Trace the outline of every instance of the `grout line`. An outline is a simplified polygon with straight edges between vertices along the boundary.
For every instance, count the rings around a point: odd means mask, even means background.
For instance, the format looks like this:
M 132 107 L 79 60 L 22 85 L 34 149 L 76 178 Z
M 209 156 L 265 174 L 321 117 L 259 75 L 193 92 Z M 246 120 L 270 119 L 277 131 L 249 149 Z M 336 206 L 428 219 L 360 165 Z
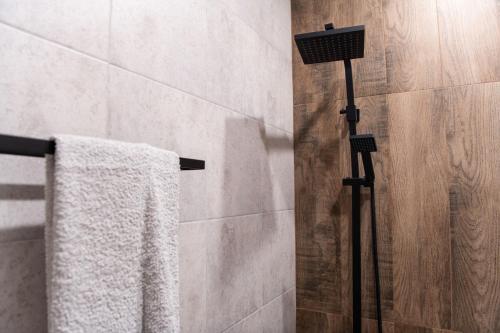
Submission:
M 114 63 L 109 63 L 109 66 L 114 67 L 123 71 L 133 74 L 142 78 L 158 84 L 164 87 L 166 87 L 188 95 L 203 101 L 222 108 L 254 121 L 255 121 L 264 125 L 289 134 L 293 134 L 293 132 L 279 127 L 273 124 L 265 123 L 265 121 L 253 116 L 249 115 L 226 106 L 218 103 L 214 101 L 184 90 L 166 83 L 150 77 L 136 71 L 126 68 Z M 293 112 L 293 110 L 290 111 Z
M 296 307 L 297 310 L 301 310 L 311 312 L 315 312 L 325 314 L 329 314 L 341 316 L 348 317 L 353 317 L 350 315 L 346 315 L 340 312 L 330 312 L 314 309 L 307 308 L 303 307 Z M 370 319 L 372 318 L 368 318 L 362 317 L 362 319 Z M 384 319 L 383 321 L 385 321 Z
M 500 80 L 490 80 L 490 81 L 467 83 L 456 85 L 444 86 L 440 87 L 428 88 L 412 90 L 404 91 L 400 92 L 384 93 L 368 95 L 358 96 L 354 98 L 356 99 L 367 98 L 371 97 L 396 95 L 401 94 L 413 93 L 418 92 L 426 92 L 444 90 L 450 90 L 456 88 L 466 87 L 471 86 L 477 86 L 485 84 L 500 83 Z M 293 104 L 294 107 L 299 106 L 306 106 L 315 103 L 313 102 L 309 103 L 301 103 Z M 338 99 L 334 99 L 331 101 L 342 101 L 346 98 L 339 98 Z
M 267 123 L 262 119 L 252 116 L 218 103 L 214 101 L 173 86 L 135 71 L 110 62 L 88 53 L 76 49 L 70 46 L 54 41 L 42 36 L 16 26 L 0 21 L 0 24 L 15 30 L 19 31 L 63 49 L 109 66 L 117 68 L 129 73 L 133 74 L 156 83 L 164 87 L 170 88 L 212 104 L 230 111 L 244 117 L 280 131 L 290 134 L 293 134 L 293 132 L 270 123 Z M 292 108 L 289 112 L 293 112 Z
M 179 221 L 179 224 L 204 223 L 220 221 L 227 219 L 234 218 L 253 216 L 262 215 L 271 215 L 276 213 L 280 213 L 290 211 L 294 211 L 294 207 L 289 209 L 285 209 L 270 211 L 264 211 L 252 213 L 226 216 L 217 217 L 201 219 L 191 220 Z M 8 238 L 4 240 L 0 239 L 0 245 L 2 244 L 20 242 L 39 240 L 44 240 L 43 231 L 41 237 L 13 237 L 12 239 L 8 239 Z M 46 224 L 40 224 L 41 229 Z
M 421 89 L 406 91 L 400 92 L 396 92 L 385 94 L 386 95 L 395 95 L 408 93 L 417 92 L 427 92 L 431 91 L 450 90 L 456 88 L 466 87 L 487 84 L 495 83 L 500 82 L 500 81 L 496 80 L 492 80 L 490 81 L 478 82 L 459 84 L 461 85 L 453 85 L 438 87 Z M 365 97 L 371 97 L 369 96 L 362 96 Z M 381 95 L 385 95 L 383 94 L 378 94 Z M 376 96 L 378 95 L 374 95 L 372 96 Z
M 31 31 L 22 28 L 0 20 L 0 25 L 2 25 L 9 28 L 26 34 L 37 39 L 47 42 L 55 46 L 85 57 L 104 64 L 108 64 L 108 61 L 92 54 L 73 48 L 72 46 L 55 41 Z
M 240 319 L 232 324 L 226 328 L 222 330 L 222 333 L 226 332 L 234 327 L 239 324 L 243 322 L 255 314 L 260 311 L 265 307 L 279 298 L 296 288 L 296 286 L 294 285 L 282 293 L 277 296 L 276 296 L 249 314 L 243 318 Z
M 179 224 L 200 223 L 208 222 L 227 219 L 230 218 L 246 217 L 260 215 L 270 215 L 276 213 L 291 211 L 292 211 L 296 210 L 293 208 L 286 208 L 288 209 L 284 209 L 269 211 L 264 211 L 249 213 L 244 214 L 232 215 L 217 217 L 208 218 L 191 220 L 183 220 L 179 222 Z
M 382 319 L 382 322 L 386 323 L 397 324 L 397 323 L 412 327 L 413 328 L 422 328 L 428 330 L 451 330 L 446 328 L 445 328 L 425 326 L 412 323 L 403 321 L 399 321 L 391 319 L 387 320 Z M 342 313 L 336 312 L 330 312 L 313 309 L 302 307 L 296 307 L 296 310 L 298 310 L 310 312 L 322 313 L 320 314 L 340 316 L 348 318 L 352 318 L 352 315 L 346 315 Z M 362 319 L 375 321 L 378 319 L 366 317 L 362 317 Z M 455 332 L 454 330 L 453 333 Z

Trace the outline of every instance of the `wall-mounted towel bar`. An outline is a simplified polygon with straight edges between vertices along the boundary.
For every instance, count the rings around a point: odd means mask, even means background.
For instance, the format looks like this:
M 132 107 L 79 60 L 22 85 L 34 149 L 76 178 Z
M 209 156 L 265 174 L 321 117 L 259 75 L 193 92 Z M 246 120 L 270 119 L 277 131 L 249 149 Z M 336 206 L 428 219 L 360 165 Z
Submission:
M 0 154 L 6 154 L 37 157 L 43 157 L 47 154 L 54 154 L 56 147 L 55 141 L 50 140 L 46 140 L 0 134 Z M 200 160 L 180 157 L 180 170 L 200 170 L 205 169 L 205 160 Z

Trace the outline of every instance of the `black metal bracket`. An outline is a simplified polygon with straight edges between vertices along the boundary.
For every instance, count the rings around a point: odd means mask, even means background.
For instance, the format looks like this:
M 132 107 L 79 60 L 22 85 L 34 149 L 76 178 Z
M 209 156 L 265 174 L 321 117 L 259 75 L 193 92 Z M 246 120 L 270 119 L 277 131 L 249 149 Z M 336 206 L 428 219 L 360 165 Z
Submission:
M 334 27 L 333 23 L 328 23 L 324 25 L 325 31 L 332 30 L 334 29 Z
M 359 186 L 370 187 L 372 184 L 373 186 L 373 181 L 368 180 L 365 178 L 356 178 L 346 177 L 348 178 L 344 178 L 342 181 L 343 186 Z
M 353 105 L 349 105 L 344 109 L 340 110 L 340 114 L 344 114 L 346 115 L 346 119 L 348 122 L 352 121 L 359 122 L 360 118 L 360 110 L 355 107 L 357 106 Z

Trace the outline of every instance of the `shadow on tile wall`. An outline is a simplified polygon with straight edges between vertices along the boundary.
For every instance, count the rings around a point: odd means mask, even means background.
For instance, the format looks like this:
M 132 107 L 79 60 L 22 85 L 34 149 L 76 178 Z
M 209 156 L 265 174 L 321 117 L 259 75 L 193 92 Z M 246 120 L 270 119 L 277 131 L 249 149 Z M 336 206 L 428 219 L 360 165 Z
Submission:
M 44 217 L 42 215 L 33 222 L 31 213 L 34 206 L 37 211 L 39 203 L 44 201 L 44 185 L 10 184 L 0 184 L 0 205 L 5 206 L 0 217 L 7 220 L 4 227 L 0 229 L 0 283 L 1 287 L 0 292 L 0 322 L 2 322 L 2 331 L 9 332 L 46 332 L 46 323 L 45 263 L 43 235 L 44 231 L 43 224 Z M 17 217 L 23 223 L 30 222 L 26 225 L 17 225 Z
M 287 194 L 292 193 L 288 190 L 293 184 L 287 174 L 283 174 L 279 166 L 284 154 L 292 156 L 293 146 L 291 136 L 284 135 L 270 127 L 266 127 L 260 122 L 253 119 L 237 117 L 225 118 L 224 141 L 224 211 L 233 211 L 232 204 L 246 202 L 243 206 L 253 208 L 250 212 L 210 223 L 209 228 L 214 228 L 208 233 L 207 250 L 207 332 L 219 332 L 229 327 L 233 330 L 241 326 L 248 327 L 252 331 L 262 331 L 264 323 L 267 327 L 274 327 L 273 322 L 280 326 L 291 321 L 289 311 L 282 311 L 276 319 L 264 321 L 264 313 L 260 309 L 293 286 L 293 240 L 289 249 L 285 237 L 290 221 L 279 216 Z

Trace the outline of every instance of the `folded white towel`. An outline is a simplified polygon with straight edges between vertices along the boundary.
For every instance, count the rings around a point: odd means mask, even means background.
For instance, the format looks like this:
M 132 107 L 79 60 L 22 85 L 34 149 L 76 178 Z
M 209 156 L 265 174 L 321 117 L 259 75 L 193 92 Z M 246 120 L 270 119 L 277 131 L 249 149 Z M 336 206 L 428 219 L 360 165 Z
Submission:
M 134 144 L 72 136 L 56 136 L 56 156 L 47 158 L 47 198 L 46 251 L 49 332 L 179 332 L 178 269 L 177 239 L 178 235 L 178 201 L 179 157 L 174 153 L 165 151 L 143 144 Z

